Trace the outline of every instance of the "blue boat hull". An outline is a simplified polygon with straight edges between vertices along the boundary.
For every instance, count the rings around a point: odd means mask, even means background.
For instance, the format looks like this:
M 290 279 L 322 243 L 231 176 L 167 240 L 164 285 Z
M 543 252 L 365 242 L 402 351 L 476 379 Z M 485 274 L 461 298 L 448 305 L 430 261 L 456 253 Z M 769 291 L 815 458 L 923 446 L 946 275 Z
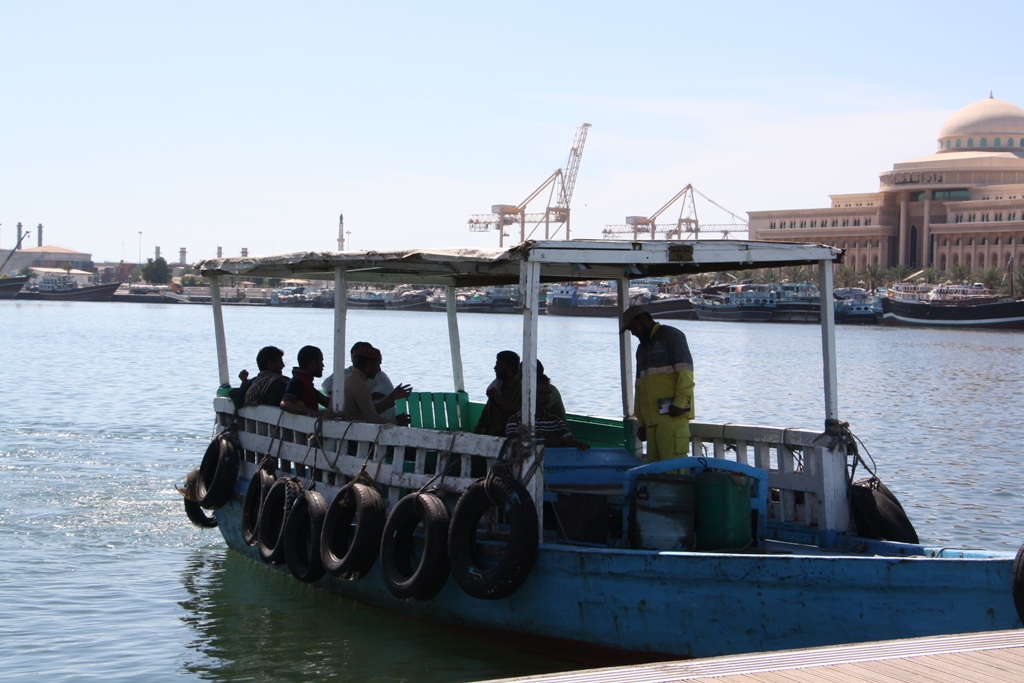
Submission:
M 388 592 L 376 567 L 363 581 L 351 582 L 325 577 L 315 585 L 401 615 L 459 627 L 497 632 L 505 642 L 528 646 L 558 643 L 563 657 L 592 657 L 603 651 L 625 658 L 700 657 L 909 637 L 1020 628 L 1011 593 L 1012 556 L 983 559 L 944 559 L 773 554 L 724 554 L 623 550 L 542 544 L 536 564 L 525 584 L 510 598 L 488 601 L 468 597 L 451 578 L 435 599 L 420 603 L 399 601 Z M 240 503 L 235 499 L 216 512 L 220 530 L 230 547 L 259 563 L 258 552 L 241 541 Z M 235 493 L 247 485 L 239 479 Z

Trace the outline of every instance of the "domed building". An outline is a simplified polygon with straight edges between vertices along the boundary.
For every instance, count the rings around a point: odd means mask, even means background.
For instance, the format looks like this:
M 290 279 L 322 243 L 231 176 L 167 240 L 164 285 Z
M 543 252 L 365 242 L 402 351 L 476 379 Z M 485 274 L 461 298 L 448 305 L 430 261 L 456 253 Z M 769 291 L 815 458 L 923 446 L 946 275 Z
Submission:
M 901 263 L 914 268 L 934 267 L 941 272 L 960 264 L 977 271 L 993 264 L 1005 270 L 1012 257 L 1014 265 L 1024 263 L 1024 109 L 991 96 L 955 112 L 941 127 L 936 153 L 894 164 L 893 169 L 881 174 L 878 193 L 830 195 L 830 208 L 749 212 L 749 239 L 823 243 L 847 249 L 846 263 L 860 271 L 872 264 L 884 269 Z

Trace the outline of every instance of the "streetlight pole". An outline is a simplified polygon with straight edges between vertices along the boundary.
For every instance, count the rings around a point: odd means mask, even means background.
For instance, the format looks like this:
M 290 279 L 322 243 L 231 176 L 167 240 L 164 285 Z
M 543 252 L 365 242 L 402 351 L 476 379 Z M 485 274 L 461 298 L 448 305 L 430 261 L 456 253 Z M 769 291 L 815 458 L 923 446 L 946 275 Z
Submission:
M 347 230 L 345 234 L 347 239 L 346 240 L 348 244 L 348 249 L 352 251 L 351 238 L 351 230 Z
M 142 231 L 138 231 L 139 239 L 138 265 L 141 269 L 141 243 Z

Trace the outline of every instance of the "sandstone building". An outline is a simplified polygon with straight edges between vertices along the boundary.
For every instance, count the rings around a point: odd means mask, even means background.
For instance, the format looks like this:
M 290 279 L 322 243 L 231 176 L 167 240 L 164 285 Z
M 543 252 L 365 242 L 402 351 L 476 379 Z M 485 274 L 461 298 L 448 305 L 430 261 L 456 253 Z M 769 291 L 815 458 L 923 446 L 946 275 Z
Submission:
M 900 264 L 916 269 L 930 266 L 943 271 L 960 264 L 977 271 L 994 264 L 1005 270 L 1009 263 L 1024 264 L 1024 109 L 991 96 L 955 112 L 940 129 L 936 153 L 894 164 L 893 169 L 881 174 L 879 192 L 830 195 L 830 208 L 749 212 L 749 238 L 759 240 L 822 243 L 846 249 L 846 263 L 860 271 L 872 264 L 884 269 Z

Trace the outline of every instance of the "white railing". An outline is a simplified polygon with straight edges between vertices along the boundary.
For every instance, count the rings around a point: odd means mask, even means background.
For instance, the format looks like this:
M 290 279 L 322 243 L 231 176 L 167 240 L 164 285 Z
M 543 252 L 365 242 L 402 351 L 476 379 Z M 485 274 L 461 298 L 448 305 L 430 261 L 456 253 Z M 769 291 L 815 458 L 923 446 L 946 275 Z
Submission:
M 324 420 L 321 428 L 322 446 L 310 445 L 317 424 L 314 418 L 286 413 L 274 407 L 263 406 L 238 409 L 238 431 L 247 463 L 257 464 L 266 454 L 278 459 L 279 471 L 317 482 L 328 488 L 340 487 L 363 469 L 377 482 L 388 487 L 388 502 L 393 505 L 405 492 L 418 490 L 434 478 L 440 463 L 453 463 L 449 474 L 432 482 L 447 494 L 459 495 L 486 471 L 487 466 L 498 457 L 505 439 L 468 433 Z M 691 422 L 692 455 L 727 459 L 757 467 L 769 473 L 768 520 L 805 528 L 823 543 L 831 543 L 835 533 L 851 530 L 845 452 L 842 446 L 832 447 L 832 438 L 809 430 Z M 526 485 L 537 506 L 539 520 L 543 514 L 543 468 L 538 468 Z M 220 426 L 235 422 L 235 408 L 228 398 L 214 400 Z M 474 458 L 484 459 L 474 468 Z
M 757 467 L 768 472 L 769 499 L 768 519 L 814 529 L 824 533 L 849 531 L 851 527 L 848 497 L 849 485 L 846 470 L 847 457 L 843 445 L 833 446 L 831 437 L 809 430 L 691 422 L 690 427 L 694 455 L 728 459 Z
M 266 455 L 278 459 L 278 471 L 319 483 L 328 488 L 340 487 L 363 470 L 378 483 L 388 487 L 387 500 L 393 506 L 405 492 L 418 490 L 429 483 L 447 494 L 460 494 L 486 472 L 487 466 L 498 457 L 506 439 L 463 432 L 455 432 L 350 422 L 331 419 L 322 421 L 319 447 L 311 437 L 316 431 L 316 420 L 311 417 L 291 414 L 269 406 L 239 408 L 237 425 L 246 463 L 258 463 Z M 537 468 L 526 485 L 541 515 L 543 500 L 543 468 Z M 214 400 L 219 425 L 226 426 L 236 421 L 234 406 L 229 399 L 222 397 Z M 445 477 L 434 477 L 445 462 L 450 463 Z M 529 471 L 532 457 L 522 465 Z M 484 460 L 474 467 L 474 457 Z

